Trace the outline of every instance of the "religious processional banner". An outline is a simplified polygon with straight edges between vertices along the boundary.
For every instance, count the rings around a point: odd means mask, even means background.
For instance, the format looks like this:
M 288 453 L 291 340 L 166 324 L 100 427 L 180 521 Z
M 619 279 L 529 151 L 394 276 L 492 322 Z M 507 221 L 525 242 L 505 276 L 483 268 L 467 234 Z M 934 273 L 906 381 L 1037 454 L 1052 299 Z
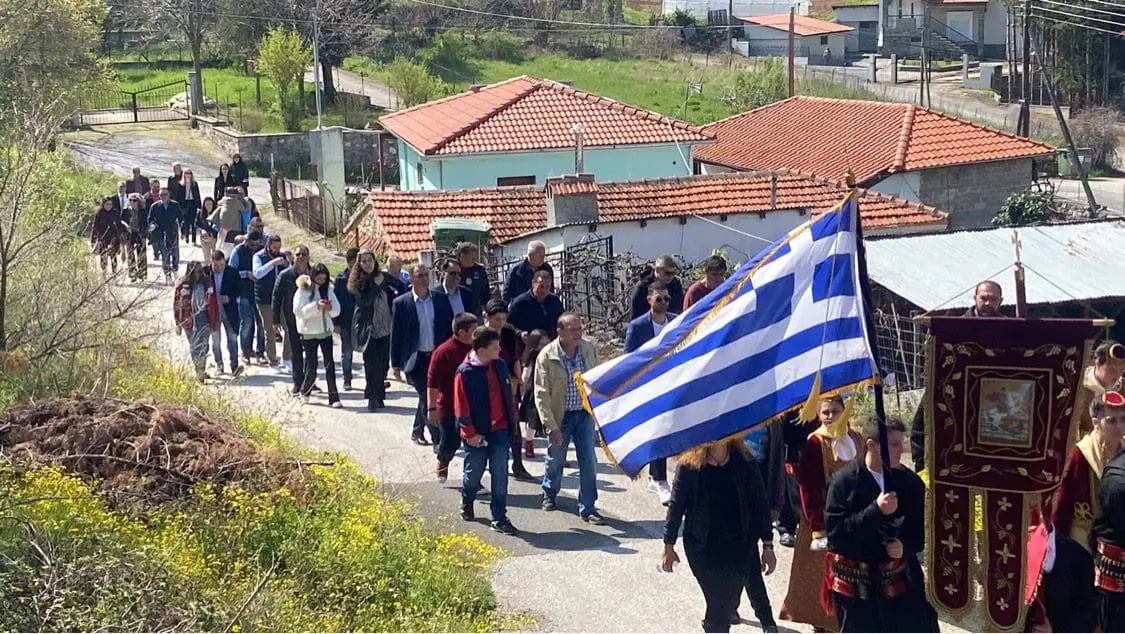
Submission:
M 973 607 L 974 580 L 983 586 L 983 615 L 987 630 L 1022 631 L 1026 618 L 1025 585 L 1038 583 L 1037 570 L 1029 574 L 1025 549 L 1029 526 L 1029 505 L 1058 486 L 1067 456 L 1072 448 L 1080 415 L 1078 398 L 1086 360 L 1089 356 L 1095 328 L 1090 320 L 1037 320 L 990 318 L 936 317 L 931 320 L 927 349 L 926 395 L 926 467 L 931 479 L 926 502 L 927 593 L 937 609 L 958 617 Z M 983 531 L 974 532 L 974 514 L 980 512 Z M 976 494 L 982 499 L 979 506 L 972 504 Z

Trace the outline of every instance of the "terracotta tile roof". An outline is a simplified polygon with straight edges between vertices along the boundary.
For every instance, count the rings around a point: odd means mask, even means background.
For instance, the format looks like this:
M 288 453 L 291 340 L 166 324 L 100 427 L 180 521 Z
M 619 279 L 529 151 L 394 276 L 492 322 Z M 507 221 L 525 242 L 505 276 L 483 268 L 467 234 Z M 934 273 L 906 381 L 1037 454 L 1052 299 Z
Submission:
M 574 143 L 573 125 L 581 122 L 584 127 L 584 146 L 590 147 L 682 142 L 696 143 L 713 140 L 713 136 L 690 124 L 582 91 L 557 82 L 523 76 L 396 112 L 380 119 L 384 127 L 425 155 L 440 155 L 489 152 L 504 152 L 572 148 Z
M 840 183 L 785 171 L 773 173 L 732 173 L 659 180 L 548 185 L 555 196 L 596 191 L 600 223 L 692 215 L 767 213 L 773 208 L 786 209 L 805 208 L 815 213 L 829 209 L 839 201 L 846 190 Z M 469 217 L 489 222 L 494 242 L 499 243 L 546 228 L 546 186 L 535 186 L 430 192 L 372 191 L 370 205 L 350 222 L 345 233 L 358 232 L 360 245 L 383 252 L 395 252 L 410 260 L 416 258 L 418 251 L 432 248 L 428 225 L 437 217 Z M 875 230 L 906 229 L 917 231 L 945 230 L 949 215 L 932 207 L 861 189 L 860 209 L 865 226 Z M 776 207 L 771 207 L 771 179 L 777 178 Z
M 804 97 L 794 97 L 711 124 L 705 129 L 716 134 L 719 140 L 712 145 L 695 148 L 693 157 L 697 160 L 743 170 L 766 169 L 790 169 L 841 180 L 850 167 L 859 183 L 878 175 L 946 166 L 1047 155 L 1054 152 L 1049 146 L 961 120 L 911 104 Z
M 823 35 L 853 31 L 853 27 L 818 19 L 805 15 L 795 15 L 794 20 L 794 33 L 803 37 L 806 36 Z M 772 28 L 788 32 L 789 26 L 789 13 L 747 17 L 739 17 L 738 19 L 748 23 Z

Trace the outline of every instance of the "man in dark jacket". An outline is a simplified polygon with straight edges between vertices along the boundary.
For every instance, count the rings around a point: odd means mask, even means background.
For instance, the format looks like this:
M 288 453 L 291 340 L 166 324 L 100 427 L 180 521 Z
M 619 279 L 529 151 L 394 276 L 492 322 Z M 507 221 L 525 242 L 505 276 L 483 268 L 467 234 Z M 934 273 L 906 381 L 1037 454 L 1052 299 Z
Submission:
M 143 196 L 148 194 L 150 188 L 149 179 L 142 175 L 140 167 L 136 166 L 132 168 L 132 178 L 126 182 L 126 193 L 136 193 Z
M 309 250 L 307 246 L 301 245 L 294 250 L 294 263 L 278 274 L 272 296 L 271 309 L 275 319 L 279 319 L 284 330 L 284 339 L 291 356 L 293 386 L 291 391 L 294 396 L 300 395 L 304 379 L 304 360 L 302 343 L 297 329 L 295 315 L 293 309 L 293 302 L 297 287 L 296 281 L 298 277 L 309 273 Z
M 564 310 L 561 300 L 551 292 L 552 284 L 551 272 L 540 271 L 535 274 L 531 289 L 512 300 L 509 311 L 509 323 L 519 331 L 522 338 L 534 330 L 542 330 L 548 334 L 549 339 L 554 339 L 557 335 L 557 323 Z
M 227 346 L 232 374 L 237 377 L 244 372 L 244 367 L 239 363 L 238 348 L 238 334 L 240 322 L 238 299 L 241 291 L 238 271 L 229 265 L 224 254 L 220 251 L 214 251 L 211 257 L 210 275 L 212 279 L 212 285 L 217 295 L 221 318 L 227 341 Z M 212 334 L 212 350 L 219 372 L 223 367 L 221 336 L 220 331 L 216 329 Z
M 476 304 L 476 298 L 472 290 L 462 285 L 463 279 L 461 267 L 457 261 L 449 261 L 442 267 L 443 275 L 443 281 L 433 292 L 437 294 L 445 295 L 449 302 L 454 315 L 466 312 L 473 314 L 479 317 L 481 312 L 481 307 Z
M 276 338 L 280 331 L 280 322 L 276 320 L 272 308 L 273 291 L 279 273 L 288 266 L 288 261 L 281 251 L 283 241 L 279 235 L 271 235 L 266 240 L 266 246 L 254 255 L 252 274 L 254 281 L 254 300 L 262 320 L 262 328 L 265 339 L 265 353 L 270 366 L 276 368 L 279 364 L 276 346 Z
M 254 298 L 254 287 L 253 266 L 254 256 L 260 248 L 263 237 L 261 233 L 255 232 L 247 235 L 245 240 L 234 248 L 230 254 L 229 263 L 238 273 L 239 281 L 239 291 L 238 308 L 240 316 L 240 340 L 243 357 L 248 362 L 255 356 L 260 364 L 265 362 L 265 343 L 263 323 Z
M 992 279 L 979 282 L 974 291 L 974 306 L 969 309 L 961 316 L 975 318 L 988 318 L 1005 317 L 1000 311 L 1002 303 L 1002 287 Z M 915 471 L 919 472 L 925 469 L 925 409 L 923 401 L 917 408 L 911 424 L 910 436 L 911 454 Z
M 183 205 L 186 195 L 186 191 L 183 185 L 183 170 L 181 164 L 177 162 L 172 164 L 173 173 L 166 181 L 166 189 L 170 192 L 171 198 L 179 204 Z
M 395 299 L 392 306 L 391 365 L 396 379 L 401 380 L 403 371 L 418 394 L 418 402 L 411 437 L 414 444 L 429 445 L 424 436 L 424 430 L 429 426 L 431 438 L 436 445 L 440 440 L 440 429 L 428 424 L 427 389 L 427 372 L 433 351 L 452 335 L 453 312 L 446 296 L 429 292 L 430 272 L 428 267 L 422 264 L 415 264 L 412 271 L 412 289 Z
M 457 245 L 456 256 L 460 267 L 461 279 L 460 283 L 470 291 L 473 304 L 476 308 L 474 314 L 481 318 L 485 307 L 492 298 L 492 294 L 487 271 L 478 261 L 479 253 L 476 245 L 467 242 Z
M 359 249 L 355 247 L 351 247 L 345 252 L 346 268 L 338 274 L 334 282 L 334 289 L 340 308 L 340 315 L 334 319 L 334 325 L 338 330 L 341 343 L 341 356 L 343 372 L 343 390 L 348 391 L 352 390 L 353 368 L 353 344 L 351 328 L 355 310 L 355 297 L 348 289 L 348 280 L 351 274 L 351 268 L 356 265 Z
M 168 190 L 160 190 L 160 200 L 149 207 L 148 213 L 151 233 L 155 248 L 161 258 L 166 278 L 170 283 L 179 267 L 179 242 L 181 212 L 178 204 L 171 200 Z
M 663 331 L 670 321 L 676 318 L 676 314 L 669 312 L 670 294 L 664 283 L 660 281 L 653 281 L 648 285 L 646 305 L 650 307 L 648 311 L 637 317 L 628 324 L 625 337 L 624 352 L 629 353 L 634 351 Z M 672 491 L 667 478 L 667 461 L 663 457 L 649 463 L 648 491 L 658 494 L 662 505 L 668 506 L 672 498 Z
M 670 299 L 666 310 L 673 314 L 683 313 L 684 290 L 680 281 L 677 276 L 678 268 L 675 259 L 670 255 L 662 255 L 655 260 L 651 272 L 645 275 L 633 290 L 630 319 L 634 320 L 649 311 L 648 293 L 650 284 L 655 281 L 661 282 L 665 287 Z
M 546 262 L 546 245 L 539 241 L 531 241 L 528 246 L 528 253 L 525 259 L 516 266 L 510 270 L 502 296 L 503 301 L 511 302 L 531 288 L 534 275 L 540 271 L 546 271 L 551 274 L 551 279 L 554 280 L 554 272 L 550 264 Z

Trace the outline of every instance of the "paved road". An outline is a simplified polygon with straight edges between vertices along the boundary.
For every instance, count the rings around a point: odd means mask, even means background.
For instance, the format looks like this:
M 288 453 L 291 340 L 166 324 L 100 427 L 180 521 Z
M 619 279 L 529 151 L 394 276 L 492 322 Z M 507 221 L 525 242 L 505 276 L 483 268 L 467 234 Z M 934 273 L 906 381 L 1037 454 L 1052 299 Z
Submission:
M 372 77 L 362 77 L 358 74 L 336 67 L 333 71 L 336 89 L 357 94 L 364 94 L 371 98 L 372 105 L 389 110 L 398 109 L 398 99 L 393 90 L 384 83 Z M 314 73 L 310 69 L 305 76 L 305 81 L 310 83 L 314 82 Z

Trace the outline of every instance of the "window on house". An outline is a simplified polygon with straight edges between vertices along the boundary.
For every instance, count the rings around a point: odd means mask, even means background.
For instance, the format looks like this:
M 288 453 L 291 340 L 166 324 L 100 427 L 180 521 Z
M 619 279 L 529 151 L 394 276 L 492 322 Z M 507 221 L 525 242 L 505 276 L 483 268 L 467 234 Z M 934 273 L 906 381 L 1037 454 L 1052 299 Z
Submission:
M 829 40 L 828 36 L 820 36 L 820 44 L 823 45 L 828 45 L 828 40 Z
M 496 182 L 498 187 L 520 186 L 525 185 L 532 185 L 536 184 L 536 177 L 533 175 L 529 176 L 498 177 Z
M 420 162 L 416 162 L 416 179 L 418 186 L 422 185 L 423 181 L 423 164 Z

